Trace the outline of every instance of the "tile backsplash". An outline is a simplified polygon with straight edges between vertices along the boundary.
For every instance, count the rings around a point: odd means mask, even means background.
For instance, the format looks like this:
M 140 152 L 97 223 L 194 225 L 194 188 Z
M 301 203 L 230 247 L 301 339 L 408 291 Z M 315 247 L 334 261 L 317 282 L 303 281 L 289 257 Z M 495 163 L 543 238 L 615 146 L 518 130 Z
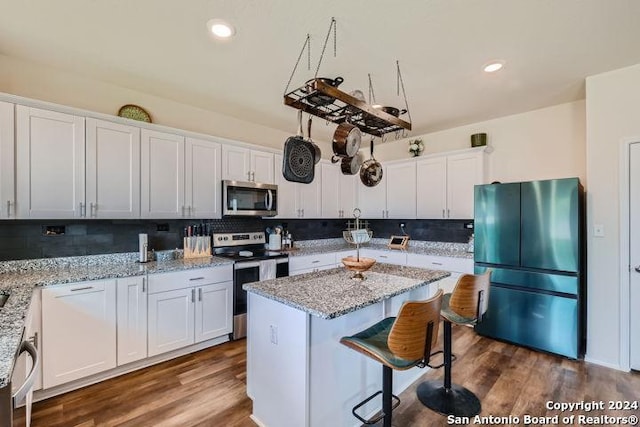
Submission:
M 277 225 L 282 225 L 288 228 L 295 240 L 304 240 L 342 237 L 342 232 L 346 227 L 347 219 L 294 219 L 226 218 L 215 220 L 24 220 L 0 221 L 0 261 L 36 258 L 45 258 L 128 252 L 138 251 L 138 233 L 145 233 L 149 234 L 149 247 L 156 250 L 168 250 L 182 247 L 183 230 L 186 226 L 204 222 L 209 224 L 214 232 L 238 232 L 260 230 Z M 466 243 L 473 230 L 463 227 L 471 221 L 455 220 L 380 220 L 368 221 L 375 237 L 384 238 L 402 233 L 398 225 L 401 221 L 406 224 L 405 230 L 413 240 L 421 240 Z M 49 231 L 64 229 L 64 234 L 46 234 L 47 226 Z

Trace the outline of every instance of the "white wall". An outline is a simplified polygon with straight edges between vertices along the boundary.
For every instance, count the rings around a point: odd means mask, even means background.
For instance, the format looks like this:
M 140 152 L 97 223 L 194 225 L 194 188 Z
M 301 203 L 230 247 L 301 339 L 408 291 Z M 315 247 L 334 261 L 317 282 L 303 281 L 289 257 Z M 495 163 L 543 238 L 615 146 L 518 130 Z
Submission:
M 620 283 L 619 265 L 620 261 L 619 200 L 620 149 L 623 138 L 640 138 L 640 64 L 587 78 L 587 176 L 589 183 L 587 210 L 588 238 L 588 356 L 591 361 L 620 367 L 620 287 L 629 285 Z M 593 224 L 603 224 L 605 237 L 593 237 Z
M 275 148 L 282 148 L 285 140 L 290 134 L 284 132 L 216 113 L 147 94 L 141 92 L 34 63 L 0 55 L 0 92 L 2 92 L 107 114 L 116 115 L 121 106 L 127 104 L 140 105 L 151 114 L 154 123 L 175 128 L 228 138 Z
M 375 155 L 379 160 L 409 158 L 408 141 L 420 137 L 425 145 L 425 154 L 466 148 L 470 148 L 470 134 L 484 132 L 488 134 L 488 144 L 494 147 L 495 151 L 489 155 L 489 180 L 505 182 L 571 177 L 578 176 L 584 186 L 586 181 L 585 152 L 585 101 L 578 101 L 505 117 L 396 141 L 388 141 L 382 144 L 376 144 Z

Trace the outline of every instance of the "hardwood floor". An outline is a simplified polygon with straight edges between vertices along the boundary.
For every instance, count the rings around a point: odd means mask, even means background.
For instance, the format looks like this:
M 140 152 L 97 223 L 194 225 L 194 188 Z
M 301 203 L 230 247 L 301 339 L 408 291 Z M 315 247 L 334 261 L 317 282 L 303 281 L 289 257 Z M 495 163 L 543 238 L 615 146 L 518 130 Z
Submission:
M 149 426 L 211 427 L 218 426 L 233 427 L 256 426 L 249 418 L 252 403 L 245 393 L 245 340 L 224 344 L 34 404 L 32 427 Z M 616 411 L 578 411 L 561 413 L 546 408 L 546 402 L 617 401 L 640 399 L 640 374 L 621 372 L 590 364 L 532 351 L 478 336 L 470 328 L 453 326 L 454 352 L 458 357 L 453 366 L 453 381 L 474 391 L 482 403 L 482 416 L 519 417 L 522 426 L 524 415 L 538 416 L 569 415 L 640 415 L 640 410 Z M 448 426 L 446 418 L 422 406 L 415 396 L 417 383 L 400 395 L 402 403 L 394 412 L 394 426 L 399 427 Z M 427 372 L 422 379 L 441 379 L 444 372 L 440 369 Z M 15 420 L 14 427 L 24 426 L 24 418 Z

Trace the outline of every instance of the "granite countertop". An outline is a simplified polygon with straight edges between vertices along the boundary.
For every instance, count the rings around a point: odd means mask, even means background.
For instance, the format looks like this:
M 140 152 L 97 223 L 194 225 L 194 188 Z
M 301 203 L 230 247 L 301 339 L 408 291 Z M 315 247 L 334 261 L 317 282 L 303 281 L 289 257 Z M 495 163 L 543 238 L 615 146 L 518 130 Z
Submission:
M 0 292 L 8 293 L 9 297 L 4 307 L 0 308 L 0 388 L 8 385 L 13 369 L 14 358 L 21 342 L 27 313 L 31 302 L 33 291 L 36 286 L 45 286 L 94 280 L 136 276 L 182 270 L 211 267 L 233 263 L 229 259 L 214 257 L 192 259 L 172 258 L 173 254 L 160 254 L 157 261 L 142 264 L 136 262 L 137 253 L 29 260 L 0 262 Z
M 356 281 L 351 279 L 353 272 L 340 268 L 246 284 L 242 288 L 248 291 L 280 302 L 284 304 L 324 319 L 332 319 L 439 280 L 450 275 L 449 272 L 386 264 L 375 264 L 372 269 L 364 273 L 367 279 L 363 281 Z
M 468 245 L 464 243 L 434 242 L 422 241 L 410 241 L 406 253 L 447 257 L 473 259 L 474 253 L 468 251 Z M 290 257 L 311 255 L 328 252 L 333 252 L 355 250 L 355 246 L 347 243 L 343 238 L 327 239 L 312 240 L 297 242 L 294 250 L 287 251 Z M 391 249 L 387 247 L 388 239 L 374 238 L 368 243 L 361 245 L 361 249 L 365 249 L 380 250 L 394 252 L 401 252 L 397 249 Z

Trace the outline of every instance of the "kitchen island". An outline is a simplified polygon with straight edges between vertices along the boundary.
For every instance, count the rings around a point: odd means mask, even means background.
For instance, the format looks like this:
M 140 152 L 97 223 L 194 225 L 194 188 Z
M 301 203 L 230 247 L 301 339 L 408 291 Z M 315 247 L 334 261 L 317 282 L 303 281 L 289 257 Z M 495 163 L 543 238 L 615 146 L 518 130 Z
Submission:
M 450 275 L 449 272 L 383 264 L 376 264 L 366 275 L 366 281 L 355 281 L 350 278 L 353 273 L 340 268 L 243 285 L 248 292 L 247 382 L 247 393 L 253 401 L 252 419 L 260 426 L 277 427 L 359 426 L 351 412 L 352 407 L 376 391 L 381 389 L 382 371 L 381 365 L 339 344 L 340 338 L 360 331 L 386 317 L 395 316 L 404 301 L 428 299 L 438 287 L 434 283 Z M 394 393 L 398 394 L 425 372 L 415 367 L 408 371 L 394 371 Z M 360 410 L 368 417 L 380 409 L 380 401 L 375 399 Z

